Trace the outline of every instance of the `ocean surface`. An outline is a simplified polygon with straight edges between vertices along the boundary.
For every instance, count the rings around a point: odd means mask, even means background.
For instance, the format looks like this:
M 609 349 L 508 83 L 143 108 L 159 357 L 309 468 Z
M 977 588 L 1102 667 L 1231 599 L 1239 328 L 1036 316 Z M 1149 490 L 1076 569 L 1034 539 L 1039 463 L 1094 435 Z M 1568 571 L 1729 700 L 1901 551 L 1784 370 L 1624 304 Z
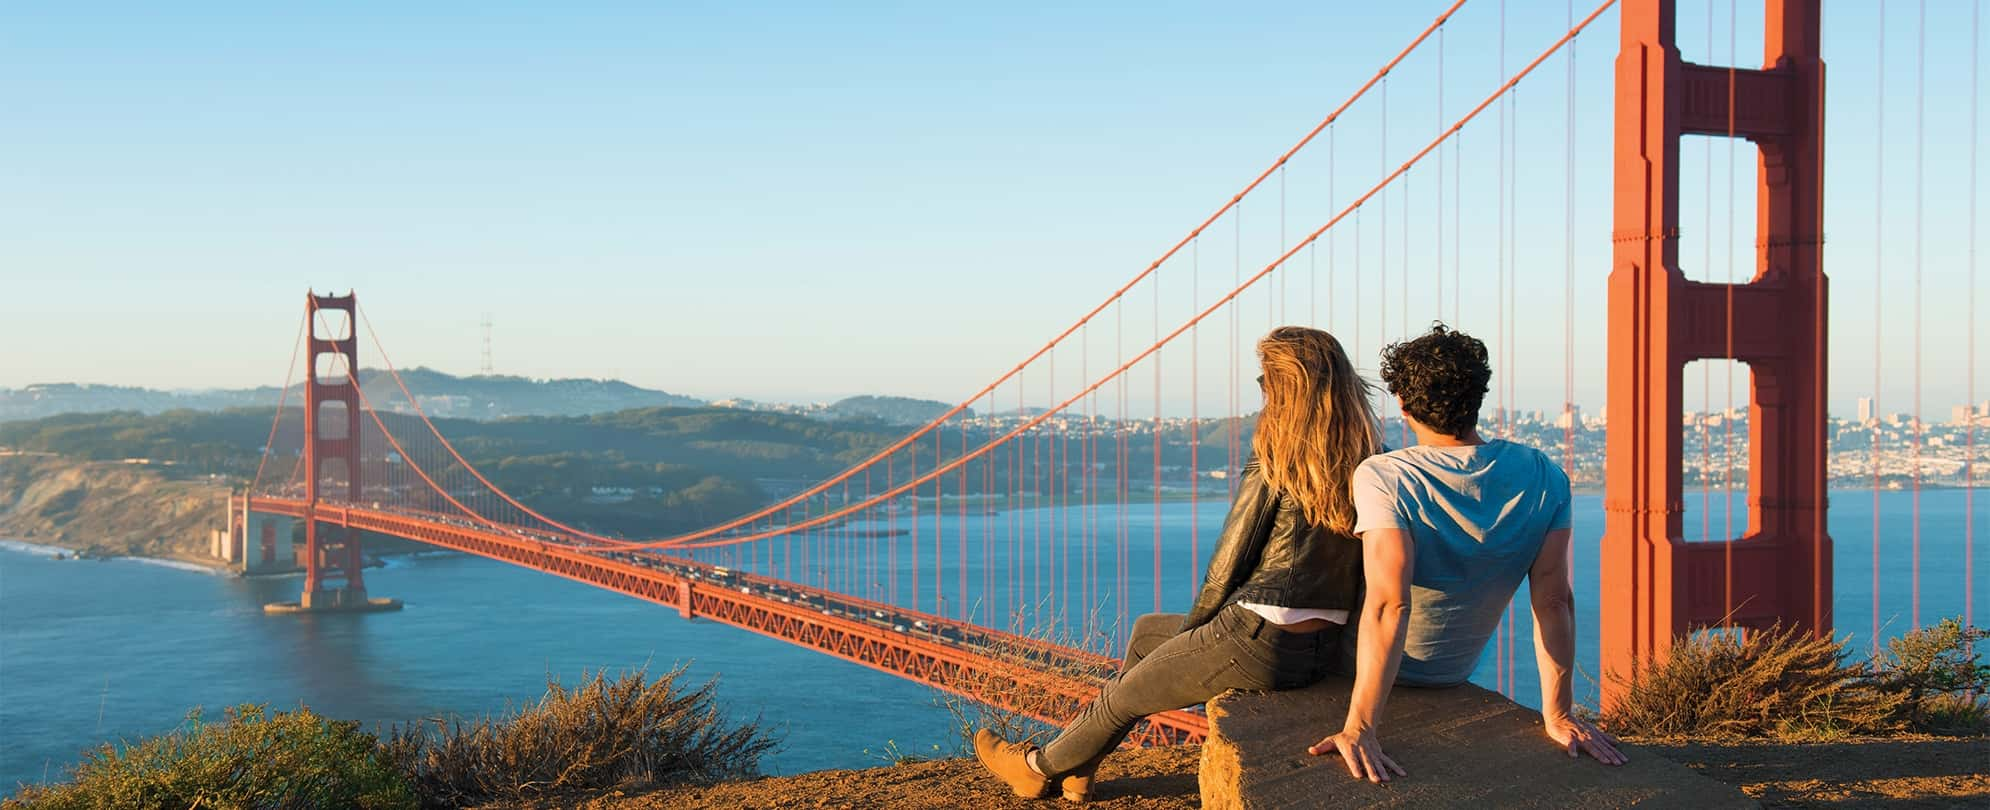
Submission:
M 264 616 L 261 604 L 296 598 L 300 577 L 241 579 L 178 563 L 128 559 L 97 561 L 54 560 L 52 549 L 0 540 L 0 795 L 20 783 L 56 779 L 90 745 L 168 731 L 191 709 L 254 702 L 285 708 L 299 705 L 371 726 L 449 715 L 477 716 L 538 698 L 549 675 L 572 683 L 585 671 L 685 666 L 693 679 L 718 678 L 721 698 L 735 717 L 758 720 L 781 731 L 785 746 L 763 764 L 772 773 L 876 765 L 888 743 L 912 754 L 957 746 L 948 715 L 930 688 L 709 621 L 683 621 L 674 611 L 566 580 L 448 551 L 401 556 L 366 574 L 372 594 L 405 599 L 406 610 L 387 614 L 299 617 Z M 1964 491 L 1938 490 L 1920 494 L 1921 612 L 1924 623 L 1962 613 L 1965 580 L 1984 583 L 1990 492 L 1977 499 L 1975 571 L 1963 569 Z M 1872 625 L 1874 496 L 1868 491 L 1833 492 L 1837 627 L 1864 643 Z M 1879 496 L 1879 616 L 1884 637 L 1908 628 L 1913 604 L 1913 494 L 1890 491 Z M 1191 542 L 1206 556 L 1224 504 L 1163 503 L 1159 521 L 1162 608 L 1178 612 L 1190 601 Z M 949 556 L 961 541 L 977 565 L 982 536 L 1011 538 L 1085 523 L 1086 513 L 1075 508 L 1012 511 L 939 522 Z M 1595 677 L 1596 545 L 1602 525 L 1600 497 L 1577 496 L 1577 577 L 1580 677 Z M 1128 509 L 1128 612 L 1152 610 L 1155 514 L 1151 504 Z M 1687 515 L 1687 535 L 1747 524 L 1738 493 L 1731 514 L 1717 492 L 1708 509 Z M 1522 618 L 1514 689 L 1521 702 L 1536 703 L 1530 636 Z M 1001 595 L 978 593 L 984 581 L 1003 591 L 1005 578 L 970 565 L 968 600 L 999 605 Z M 1475 680 L 1493 687 L 1498 674 L 1489 651 Z M 1109 589 L 1093 599 L 1108 617 L 1118 612 Z M 1093 513 L 1108 538 L 1118 531 L 1105 515 Z M 1108 577 L 1118 563 L 1108 550 L 1099 560 Z M 1979 597 L 1973 618 L 1980 626 L 1989 612 Z M 947 589 L 956 587 L 955 568 L 944 568 Z M 930 575 L 921 607 L 932 607 Z M 901 571 L 900 598 L 911 593 Z

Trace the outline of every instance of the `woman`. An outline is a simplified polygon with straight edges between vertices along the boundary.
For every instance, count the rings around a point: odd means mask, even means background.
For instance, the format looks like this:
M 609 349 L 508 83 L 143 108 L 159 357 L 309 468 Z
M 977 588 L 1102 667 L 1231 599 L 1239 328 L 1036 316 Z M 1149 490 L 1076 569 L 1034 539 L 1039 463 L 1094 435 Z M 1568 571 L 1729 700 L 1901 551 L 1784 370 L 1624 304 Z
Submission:
M 1338 341 L 1323 330 L 1291 326 L 1275 329 L 1258 343 L 1264 404 L 1252 442 L 1253 460 L 1247 464 L 1199 594 L 1187 615 L 1149 614 L 1135 622 L 1123 669 L 1060 736 L 1043 747 L 1008 742 L 985 728 L 975 734 L 977 759 L 1022 797 L 1045 797 L 1056 782 L 1067 800 L 1087 801 L 1098 763 L 1124 740 L 1137 720 L 1153 713 L 1198 705 L 1230 689 L 1263 690 L 1299 688 L 1321 680 L 1334 665 L 1341 630 L 1358 600 L 1362 565 L 1349 482 L 1359 463 L 1381 450 L 1379 427 L 1369 404 L 1371 385 L 1357 374 Z

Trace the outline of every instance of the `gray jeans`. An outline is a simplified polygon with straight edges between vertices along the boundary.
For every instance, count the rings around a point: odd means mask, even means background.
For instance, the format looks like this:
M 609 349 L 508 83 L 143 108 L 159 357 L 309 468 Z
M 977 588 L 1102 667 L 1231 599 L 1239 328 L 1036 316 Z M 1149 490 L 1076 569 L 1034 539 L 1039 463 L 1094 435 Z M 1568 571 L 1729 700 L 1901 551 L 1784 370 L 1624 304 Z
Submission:
M 1322 679 L 1333 669 L 1340 632 L 1338 627 L 1312 633 L 1289 633 L 1235 604 L 1223 608 L 1206 624 L 1177 635 L 1182 614 L 1151 614 L 1140 617 L 1134 625 L 1123 670 L 1106 683 L 1100 696 L 1083 710 L 1075 722 L 1042 749 L 1038 764 L 1050 775 L 1069 773 L 1095 757 L 1119 746 L 1139 719 L 1154 713 L 1198 705 L 1228 690 L 1272 690 L 1304 687 Z

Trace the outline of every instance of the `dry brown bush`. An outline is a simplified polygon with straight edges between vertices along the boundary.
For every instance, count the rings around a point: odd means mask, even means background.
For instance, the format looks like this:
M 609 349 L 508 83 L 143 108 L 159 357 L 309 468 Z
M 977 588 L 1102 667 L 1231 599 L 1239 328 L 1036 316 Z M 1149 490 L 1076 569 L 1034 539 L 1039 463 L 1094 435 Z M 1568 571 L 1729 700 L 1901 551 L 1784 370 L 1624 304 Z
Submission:
M 1659 737 L 1686 736 L 1709 739 L 1762 738 L 1793 740 L 1833 739 L 1850 735 L 1887 733 L 1901 728 L 1905 694 L 1869 689 L 1865 668 L 1847 664 L 1848 655 L 1843 642 L 1782 628 L 1740 634 L 1702 633 L 1676 642 L 1663 662 L 1645 668 L 1627 683 L 1623 699 L 1603 713 L 1602 720 L 1616 734 Z
M 680 666 L 651 681 L 639 670 L 611 679 L 596 672 L 572 690 L 551 679 L 543 699 L 495 718 L 444 720 L 393 728 L 381 743 L 390 761 L 411 780 L 424 805 L 453 807 L 498 799 L 522 800 L 572 792 L 616 788 L 634 790 L 683 783 L 710 782 L 755 775 L 760 758 L 776 746 L 776 740 L 757 723 L 734 724 L 719 710 L 713 680 L 688 690 L 679 687 L 685 671 Z

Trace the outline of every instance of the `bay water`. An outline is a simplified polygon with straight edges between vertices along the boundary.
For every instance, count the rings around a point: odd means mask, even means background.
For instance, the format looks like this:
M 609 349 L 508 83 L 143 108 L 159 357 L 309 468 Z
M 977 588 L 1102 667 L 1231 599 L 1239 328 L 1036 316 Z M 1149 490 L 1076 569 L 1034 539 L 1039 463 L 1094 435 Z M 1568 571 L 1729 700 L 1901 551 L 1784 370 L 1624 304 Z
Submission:
M 0 795 L 17 783 L 55 780 L 88 746 L 171 730 L 197 705 L 212 713 L 245 701 L 286 709 L 300 705 L 372 727 L 442 716 L 479 716 L 539 697 L 549 676 L 573 684 L 585 671 L 645 668 L 654 674 L 682 665 L 693 682 L 713 678 L 731 715 L 778 729 L 785 744 L 762 765 L 772 774 L 883 764 L 887 745 L 911 754 L 958 751 L 959 738 L 934 689 L 711 621 L 684 621 L 672 610 L 567 580 L 472 556 L 440 552 L 394 557 L 366 574 L 371 593 L 405 600 L 399 613 L 332 616 L 265 616 L 263 603 L 295 599 L 299 577 L 239 578 L 181 564 L 142 560 L 55 560 L 52 549 L 0 541 Z M 1879 518 L 1878 613 L 1883 637 L 1907 630 L 1912 610 L 1914 509 L 1911 492 L 1833 492 L 1837 628 L 1864 646 L 1873 620 L 1874 514 Z M 1155 526 L 1159 525 L 1162 610 L 1180 611 L 1190 602 L 1191 578 L 1222 520 L 1224 503 L 1169 503 L 1129 507 L 1125 519 L 1128 615 L 1154 609 Z M 1001 596 L 980 592 L 984 582 L 1006 590 L 1011 570 L 980 571 L 984 536 L 1010 541 L 1043 527 L 1105 525 L 1101 537 L 1116 543 L 1120 515 L 1067 507 L 940 518 L 942 595 L 954 601 L 958 570 L 947 562 L 963 544 L 969 564 L 966 601 L 933 603 L 930 555 L 921 610 L 1000 604 Z M 1975 570 L 1964 567 L 1964 491 L 1930 490 L 1919 495 L 1921 617 L 1924 623 L 1962 614 L 1965 581 L 1984 582 L 1987 498 L 1977 499 Z M 1603 520 L 1599 496 L 1578 495 L 1576 504 L 1579 692 L 1593 697 L 1596 668 L 1597 547 Z M 1522 703 L 1537 703 L 1523 596 L 1512 691 Z M 1732 514 L 1716 492 L 1710 522 L 1689 514 L 1688 536 L 1746 523 L 1738 493 Z M 1112 587 L 1102 587 L 1087 606 L 1109 619 L 1120 612 Z M 1121 559 L 1110 547 L 1094 560 L 1101 579 L 1113 580 Z M 1489 648 L 1474 681 L 1494 687 L 1498 674 Z M 1100 650 L 1117 644 L 1109 627 L 1091 639 Z M 1972 620 L 1984 625 L 1987 611 L 1979 597 Z M 909 601 L 911 588 L 900 570 L 899 597 Z M 908 535 L 898 545 L 908 570 Z M 885 596 L 894 582 L 870 585 Z

